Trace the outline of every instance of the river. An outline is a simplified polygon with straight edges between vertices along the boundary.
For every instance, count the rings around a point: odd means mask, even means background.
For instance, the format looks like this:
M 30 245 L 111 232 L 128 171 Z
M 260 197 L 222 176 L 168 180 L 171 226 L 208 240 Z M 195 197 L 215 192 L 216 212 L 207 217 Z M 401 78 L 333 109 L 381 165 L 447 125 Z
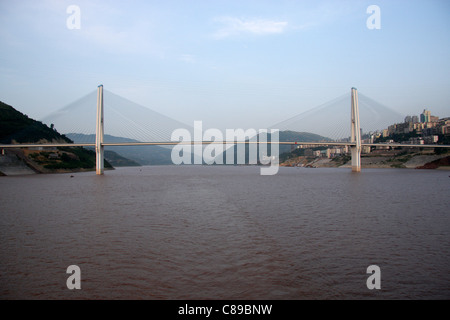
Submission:
M 448 170 L 365 169 L 359 174 L 343 168 L 281 168 L 276 176 L 260 176 L 258 167 L 234 166 L 151 166 L 106 171 L 104 176 L 96 176 L 94 172 L 0 177 L 0 299 L 315 299 L 450 299 L 450 179 Z M 75 264 L 81 269 L 81 290 L 68 290 L 66 268 Z M 369 265 L 379 265 L 381 289 L 369 290 L 366 284 Z

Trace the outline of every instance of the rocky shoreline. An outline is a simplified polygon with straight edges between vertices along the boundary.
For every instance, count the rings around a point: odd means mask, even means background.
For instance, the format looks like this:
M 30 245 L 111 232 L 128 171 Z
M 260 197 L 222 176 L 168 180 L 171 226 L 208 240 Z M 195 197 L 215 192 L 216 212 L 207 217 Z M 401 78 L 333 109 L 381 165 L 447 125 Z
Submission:
M 442 168 L 450 169 L 450 156 L 446 156 L 448 157 L 438 159 L 419 167 L 416 168 L 418 169 L 444 169 Z
M 32 169 L 31 169 L 23 159 L 14 154 L 6 154 L 0 156 L 0 176 L 21 175 L 25 175 L 34 174 L 38 172 Z
M 395 168 L 418 169 L 433 169 L 450 170 L 450 155 L 426 155 L 420 154 L 418 155 L 408 155 L 400 157 L 394 156 L 366 156 L 361 157 L 361 164 L 362 168 Z M 280 164 L 280 166 L 289 167 L 299 167 L 322 168 L 351 168 L 351 160 L 345 159 L 347 161 L 342 161 L 334 159 L 325 159 L 321 158 L 317 159 L 309 159 L 305 157 L 297 157 L 288 160 Z

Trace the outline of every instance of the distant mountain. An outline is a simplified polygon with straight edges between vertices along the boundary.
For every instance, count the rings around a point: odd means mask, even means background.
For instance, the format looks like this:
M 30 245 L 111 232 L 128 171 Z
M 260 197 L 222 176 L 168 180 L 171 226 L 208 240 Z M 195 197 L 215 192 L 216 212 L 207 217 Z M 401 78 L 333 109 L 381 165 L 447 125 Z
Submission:
M 105 150 L 104 155 L 105 160 L 109 162 L 112 166 L 117 167 L 130 167 L 141 166 L 140 164 L 134 161 L 124 157 L 115 152 L 111 150 Z
M 331 141 L 332 139 L 325 137 L 312 133 L 306 132 L 284 131 L 280 131 L 279 134 L 279 138 L 280 142 L 312 142 Z M 282 145 L 281 147 L 280 145 L 280 154 L 291 151 L 291 146 L 286 145 Z
M 285 130 L 287 131 L 280 131 L 279 133 L 280 141 L 296 141 L 309 142 L 330 141 L 331 139 L 320 135 L 308 132 L 300 132 Z
M 284 131 L 279 131 L 279 142 L 311 142 L 330 141 L 331 139 L 315 134 L 306 132 Z M 288 145 L 279 145 L 279 154 L 288 153 L 291 151 L 292 146 Z M 245 163 L 249 163 L 249 145 L 245 145 Z M 230 152 L 230 150 L 225 150 L 222 155 L 217 156 L 219 157 L 223 157 L 223 163 L 226 163 L 227 152 Z M 238 148 L 237 144 L 234 148 L 234 163 L 237 164 L 237 152 Z M 272 141 L 271 133 L 267 133 L 267 140 L 268 142 Z M 271 149 L 270 145 L 268 145 L 267 152 L 268 152 L 267 156 L 271 155 L 270 151 Z M 260 162 L 259 155 L 259 144 L 258 146 L 258 152 L 257 161 Z
M 108 150 L 116 152 L 116 153 L 141 165 L 172 165 L 171 154 L 171 148 L 169 148 L 158 146 L 112 146 L 104 148 L 107 152 Z M 74 133 L 70 133 L 66 135 L 68 137 L 76 143 L 95 143 L 95 134 L 87 135 Z M 132 139 L 108 135 L 104 135 L 104 141 L 111 143 L 136 142 L 140 142 L 139 141 Z

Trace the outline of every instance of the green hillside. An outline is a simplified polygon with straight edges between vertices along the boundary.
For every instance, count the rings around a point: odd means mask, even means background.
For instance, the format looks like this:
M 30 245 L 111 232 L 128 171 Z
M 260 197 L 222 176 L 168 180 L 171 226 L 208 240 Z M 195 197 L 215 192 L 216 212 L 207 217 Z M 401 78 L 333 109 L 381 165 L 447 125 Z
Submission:
M 59 134 L 56 130 L 50 128 L 41 122 L 32 119 L 18 111 L 11 106 L 0 101 L 0 143 L 9 144 L 14 141 L 20 143 L 35 143 L 42 140 L 46 140 L 50 142 L 58 142 L 71 143 L 72 141 L 63 135 Z
M 45 150 L 38 150 L 38 148 L 28 149 L 15 148 L 13 149 L 6 149 L 6 156 L 13 156 L 20 160 L 35 171 L 40 172 L 65 172 L 95 169 L 96 157 L 95 152 L 80 147 L 60 148 L 45 148 Z M 0 144 L 31 143 L 73 143 L 70 139 L 39 121 L 34 120 L 13 108 L 13 107 L 0 101 Z M 105 168 L 112 168 L 111 164 L 105 160 Z M 115 158 L 113 154 L 110 158 Z M 119 160 L 124 162 L 124 158 Z

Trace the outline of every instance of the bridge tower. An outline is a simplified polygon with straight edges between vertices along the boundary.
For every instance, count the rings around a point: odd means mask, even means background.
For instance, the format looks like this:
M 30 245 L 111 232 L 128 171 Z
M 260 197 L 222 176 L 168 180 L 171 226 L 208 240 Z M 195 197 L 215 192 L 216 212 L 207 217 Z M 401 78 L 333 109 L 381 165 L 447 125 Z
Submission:
M 103 100 L 103 85 L 98 86 L 97 103 L 97 112 L 96 135 L 96 141 L 95 145 L 96 155 L 96 171 L 97 175 L 103 175 L 104 171 L 104 148 L 103 144 L 104 140 L 104 123 Z
M 352 172 L 361 172 L 361 134 L 359 113 L 358 98 L 357 88 L 352 88 L 351 91 L 351 142 L 356 144 L 351 147 L 351 154 Z

